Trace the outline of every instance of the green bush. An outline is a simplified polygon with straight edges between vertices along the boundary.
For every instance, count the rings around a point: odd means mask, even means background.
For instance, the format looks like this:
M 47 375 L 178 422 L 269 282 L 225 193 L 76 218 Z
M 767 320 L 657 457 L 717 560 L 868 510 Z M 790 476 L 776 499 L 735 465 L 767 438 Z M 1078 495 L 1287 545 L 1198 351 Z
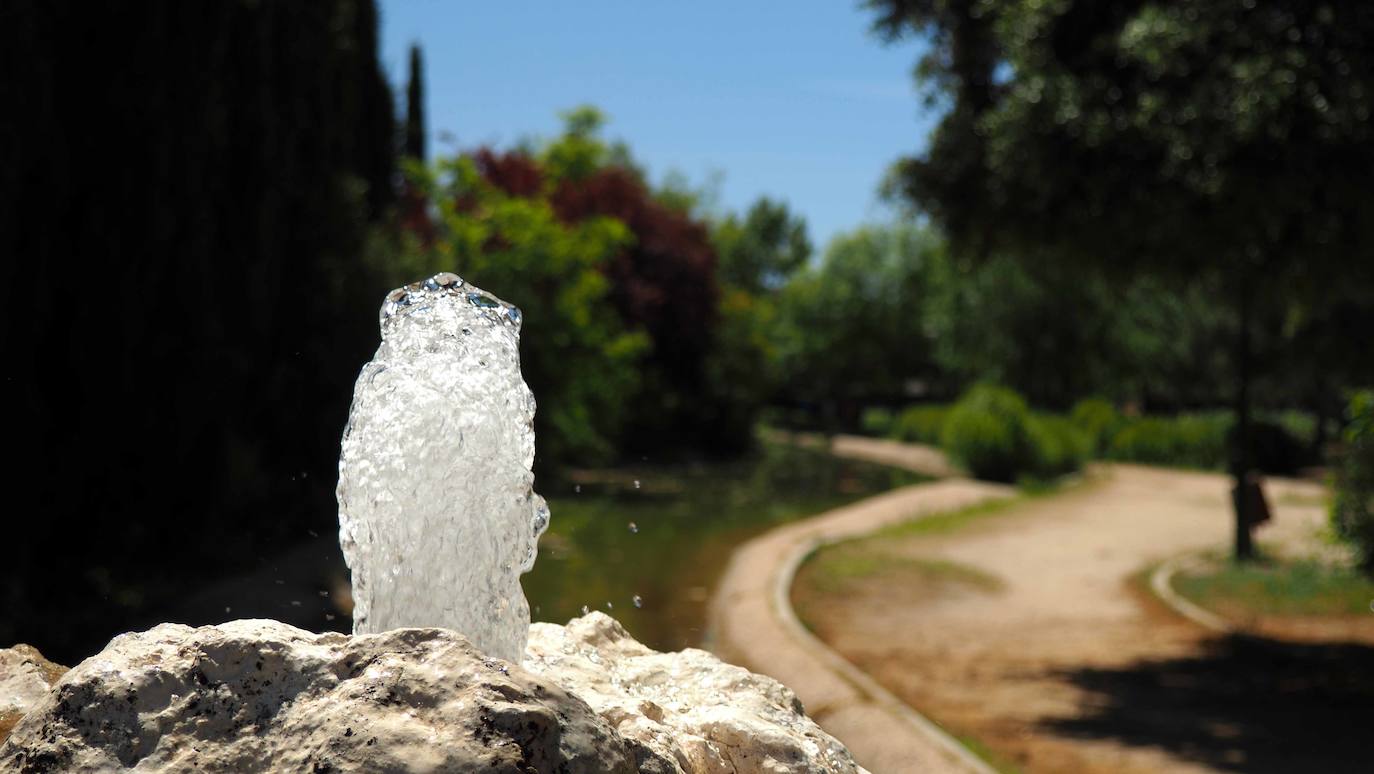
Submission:
M 1229 416 L 1223 412 L 1181 414 L 1174 417 L 1144 417 L 1125 420 L 1120 428 L 1112 437 L 1107 456 L 1112 459 L 1143 463 L 1209 469 L 1224 468 L 1226 461 L 1227 437 L 1231 422 Z
M 1093 444 L 1089 436 L 1072 420 L 1061 416 L 1049 415 L 1035 415 L 1030 418 L 1028 430 L 1034 456 L 1034 475 L 1041 478 L 1051 478 L 1079 470 L 1092 453 Z
M 1337 534 L 1353 545 L 1358 554 L 1361 566 L 1365 573 L 1374 578 L 1374 390 L 1362 390 L 1353 395 L 1348 408 L 1349 423 L 1345 435 L 1346 447 L 1335 477 L 1335 490 L 1332 507 L 1332 522 Z
M 900 413 L 893 424 L 890 434 L 893 438 L 907 442 L 937 445 L 941 443 L 943 428 L 951 409 L 945 405 L 931 404 L 909 407 Z
M 1122 424 L 1122 418 L 1112 403 L 1102 398 L 1087 398 L 1076 403 L 1070 413 L 1070 422 L 1086 437 L 1091 454 L 1097 456 L 1105 455 L 1110 447 L 1113 436 Z
M 867 435 L 879 437 L 885 437 L 892 433 L 894 425 L 894 415 L 889 409 L 875 407 L 866 409 L 861 415 L 860 422 L 862 432 Z
M 989 385 L 978 385 L 966 392 L 949 412 L 942 429 L 941 444 L 948 454 L 978 478 L 1009 482 L 1036 469 L 1037 456 L 1032 438 L 1030 412 L 1023 398 L 1012 390 Z

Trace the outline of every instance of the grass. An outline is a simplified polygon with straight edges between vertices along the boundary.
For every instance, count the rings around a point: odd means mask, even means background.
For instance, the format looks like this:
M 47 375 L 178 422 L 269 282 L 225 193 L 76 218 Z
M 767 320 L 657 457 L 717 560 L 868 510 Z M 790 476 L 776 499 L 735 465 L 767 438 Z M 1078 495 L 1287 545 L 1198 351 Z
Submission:
M 969 566 L 941 559 L 904 557 L 890 554 L 880 546 L 868 541 L 845 543 L 821 549 L 810 557 L 803 566 L 804 579 L 803 583 L 824 594 L 841 594 L 853 588 L 854 584 L 876 579 L 943 585 L 947 584 L 970 586 L 983 591 L 996 591 L 1003 587 L 1003 582 L 997 576 Z
M 1200 605 L 1228 617 L 1250 618 L 1258 616 L 1335 616 L 1374 615 L 1374 581 L 1349 568 L 1331 565 L 1308 559 L 1285 561 L 1271 559 L 1245 565 L 1225 560 L 1202 572 L 1180 573 L 1174 580 L 1174 588 L 1180 594 Z

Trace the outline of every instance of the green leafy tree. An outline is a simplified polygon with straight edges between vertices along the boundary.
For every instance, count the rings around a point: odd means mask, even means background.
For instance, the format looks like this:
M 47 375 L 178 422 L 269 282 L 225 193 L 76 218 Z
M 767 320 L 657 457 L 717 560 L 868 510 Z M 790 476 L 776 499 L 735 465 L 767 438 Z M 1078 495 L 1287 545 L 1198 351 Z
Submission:
M 1361 0 L 1204 1 L 1070 0 L 1031 3 L 1006 0 L 870 0 L 879 31 L 893 38 L 912 33 L 928 36 L 932 44 L 917 69 L 930 97 L 948 107 L 924 154 L 898 163 L 890 186 L 939 223 L 960 255 L 1008 254 L 1069 263 L 1122 276 L 1148 275 L 1214 282 L 1237 322 L 1230 346 L 1237 431 L 1229 465 L 1237 480 L 1235 553 L 1241 559 L 1252 557 L 1251 516 L 1239 483 L 1249 470 L 1253 380 L 1261 367 L 1253 346 L 1256 321 L 1264 312 L 1320 295 L 1334 285 L 1370 288 L 1371 263 L 1365 254 L 1374 236 L 1374 190 L 1367 184 L 1374 153 L 1369 121 L 1374 93 L 1374 7 Z
M 525 310 L 522 328 L 522 370 L 539 402 L 536 423 L 541 468 L 570 463 L 593 464 L 612 460 L 625 415 L 626 401 L 638 386 L 637 366 L 649 343 L 644 335 L 625 327 L 609 299 L 611 288 L 604 268 L 633 237 L 623 222 L 605 216 L 568 222 L 559 217 L 545 189 L 539 186 L 529 196 L 512 193 L 485 176 L 472 155 L 438 160 L 431 169 L 415 163 L 409 168 L 411 183 L 432 209 L 427 241 L 411 231 L 379 249 L 377 259 L 395 285 L 441 271 L 453 271 Z
M 834 239 L 820 264 L 797 273 L 779 296 L 779 340 L 782 394 L 795 400 L 827 405 L 832 413 L 855 414 L 860 403 L 903 395 L 908 381 L 930 376 L 930 340 L 921 323 L 929 268 L 941 248 L 938 240 L 928 232 L 915 226 L 865 227 Z
M 723 283 L 755 295 L 775 290 L 808 261 L 812 253 L 812 247 L 807 235 L 805 220 L 792 215 L 786 204 L 762 197 L 753 204 L 742 219 L 730 213 L 716 226 L 714 237 L 719 256 L 719 277 Z

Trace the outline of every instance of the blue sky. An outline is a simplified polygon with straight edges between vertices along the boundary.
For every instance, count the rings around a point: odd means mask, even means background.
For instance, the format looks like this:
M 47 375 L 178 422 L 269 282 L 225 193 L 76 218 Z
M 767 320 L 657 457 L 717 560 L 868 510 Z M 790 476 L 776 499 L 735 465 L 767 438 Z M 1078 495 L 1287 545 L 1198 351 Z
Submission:
M 456 0 L 381 0 L 383 64 L 398 92 L 404 89 L 409 44 L 420 42 L 425 56 L 430 152 L 453 150 L 440 139 L 448 136 L 463 150 L 481 144 L 509 145 L 524 137 L 553 135 L 560 129 L 559 110 L 593 103 L 609 115 L 608 138 L 625 140 L 656 182 L 673 170 L 699 185 L 719 173 L 720 206 L 741 211 L 760 195 L 783 199 L 806 218 L 818 248 L 839 231 L 892 215 L 874 193 L 889 163 L 922 147 L 933 120 L 918 101 L 910 76 L 919 43 L 885 46 L 868 33 L 869 16 L 850 1 L 765 2 L 757 0 L 675 2 L 591 0 L 572 2 L 460 2 Z

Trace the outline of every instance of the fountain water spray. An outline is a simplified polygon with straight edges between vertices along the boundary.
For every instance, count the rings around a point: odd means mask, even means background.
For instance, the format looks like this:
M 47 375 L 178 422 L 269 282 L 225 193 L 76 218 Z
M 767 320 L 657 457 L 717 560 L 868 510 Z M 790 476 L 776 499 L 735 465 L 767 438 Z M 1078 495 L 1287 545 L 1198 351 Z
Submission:
M 533 566 L 538 538 L 549 522 L 544 499 L 533 492 L 534 398 L 520 375 L 518 347 L 521 316 L 518 309 L 446 272 L 389 293 L 380 312 L 382 343 L 357 380 L 349 421 L 343 437 L 338 490 L 341 547 L 352 574 L 355 634 L 405 627 L 441 627 L 459 631 L 487 654 L 519 663 L 524 653 L 531 618 L 518 576 Z

